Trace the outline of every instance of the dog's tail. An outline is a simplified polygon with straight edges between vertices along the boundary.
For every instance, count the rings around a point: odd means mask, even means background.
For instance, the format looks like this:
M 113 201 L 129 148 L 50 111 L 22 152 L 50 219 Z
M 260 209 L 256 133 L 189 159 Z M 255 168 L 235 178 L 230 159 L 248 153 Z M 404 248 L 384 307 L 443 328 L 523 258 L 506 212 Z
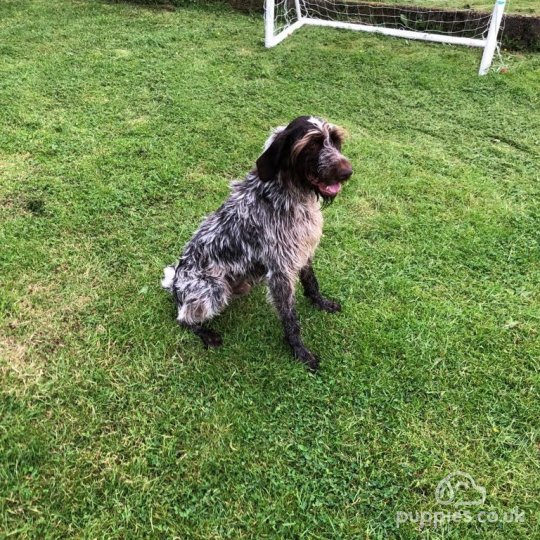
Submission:
M 175 279 L 177 264 L 173 265 L 170 265 L 164 268 L 164 276 L 161 282 L 161 286 L 172 294 L 173 293 L 174 277 Z

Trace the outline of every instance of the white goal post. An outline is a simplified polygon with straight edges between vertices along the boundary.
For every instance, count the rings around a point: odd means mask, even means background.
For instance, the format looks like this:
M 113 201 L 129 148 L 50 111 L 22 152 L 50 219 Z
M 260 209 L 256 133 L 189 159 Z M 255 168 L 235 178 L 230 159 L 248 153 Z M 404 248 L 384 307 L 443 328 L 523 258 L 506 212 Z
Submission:
M 491 14 L 480 13 L 472 10 L 446 10 L 442 8 L 417 8 L 413 5 L 375 3 L 361 0 L 265 0 L 265 47 L 272 47 L 277 45 L 296 30 L 305 25 L 329 27 L 382 34 L 409 39 L 420 40 L 483 48 L 483 53 L 478 75 L 485 75 L 490 69 L 499 41 L 499 34 L 504 13 L 506 0 L 496 0 Z

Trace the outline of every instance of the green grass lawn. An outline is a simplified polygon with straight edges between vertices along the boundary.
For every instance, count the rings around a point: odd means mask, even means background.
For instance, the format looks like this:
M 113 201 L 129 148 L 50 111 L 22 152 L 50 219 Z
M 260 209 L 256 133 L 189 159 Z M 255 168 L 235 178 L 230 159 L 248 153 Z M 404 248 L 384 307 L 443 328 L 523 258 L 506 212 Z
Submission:
M 263 22 L 218 6 L 167 11 L 93 1 L 3 0 L 0 4 L 0 348 L 0 538 L 171 538 L 188 539 L 539 538 L 540 298 L 540 56 L 505 56 L 509 73 L 477 77 L 480 51 L 307 27 L 271 51 L 262 47 Z M 336 317 L 312 310 L 299 293 L 298 308 L 306 342 L 323 360 L 318 377 L 291 360 L 262 287 L 230 308 L 214 325 L 225 337 L 224 348 L 206 352 L 196 338 L 175 326 L 170 298 L 158 288 L 163 266 L 173 261 L 202 218 L 227 197 L 229 180 L 243 176 L 255 161 L 269 129 L 300 114 L 319 114 L 345 127 L 351 136 L 345 148 L 356 174 L 325 215 L 325 232 L 315 264 L 324 291 L 344 304 Z M 436 528 L 407 523 L 397 529 L 396 512 L 441 511 L 433 493 L 440 479 L 457 470 L 468 472 L 488 492 L 484 510 L 502 512 L 518 507 L 526 515 L 524 524 L 458 523 Z

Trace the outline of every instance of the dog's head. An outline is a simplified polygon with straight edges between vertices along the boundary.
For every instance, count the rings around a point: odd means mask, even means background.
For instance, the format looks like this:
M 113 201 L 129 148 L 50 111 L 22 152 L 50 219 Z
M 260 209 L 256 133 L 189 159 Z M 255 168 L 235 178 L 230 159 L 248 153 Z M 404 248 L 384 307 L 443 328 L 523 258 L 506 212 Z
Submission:
M 265 144 L 264 151 L 256 163 L 259 178 L 264 181 L 272 181 L 280 177 L 286 181 L 292 182 L 304 189 L 309 189 L 314 191 L 325 199 L 333 199 L 341 189 L 343 182 L 349 179 L 353 172 L 350 162 L 341 152 L 341 146 L 344 136 L 343 130 L 319 118 L 303 116 L 295 119 L 287 126 L 281 126 L 274 131 Z

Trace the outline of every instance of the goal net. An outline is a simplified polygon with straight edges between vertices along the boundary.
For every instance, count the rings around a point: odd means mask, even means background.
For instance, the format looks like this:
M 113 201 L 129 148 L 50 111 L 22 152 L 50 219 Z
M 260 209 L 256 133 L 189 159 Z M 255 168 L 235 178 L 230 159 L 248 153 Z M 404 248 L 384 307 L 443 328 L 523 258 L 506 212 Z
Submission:
M 305 25 L 322 26 L 384 34 L 391 36 L 483 48 L 483 54 L 479 74 L 484 75 L 489 71 L 495 51 L 499 44 L 499 33 L 504 12 L 506 0 L 494 0 L 493 11 L 485 12 L 469 9 L 457 9 L 449 6 L 456 5 L 454 0 L 436 0 L 437 7 L 428 7 L 434 0 L 423 0 L 426 6 L 419 6 L 416 0 L 388 0 L 384 3 L 355 0 L 265 0 L 265 46 L 270 47 L 275 46 L 297 29 Z

